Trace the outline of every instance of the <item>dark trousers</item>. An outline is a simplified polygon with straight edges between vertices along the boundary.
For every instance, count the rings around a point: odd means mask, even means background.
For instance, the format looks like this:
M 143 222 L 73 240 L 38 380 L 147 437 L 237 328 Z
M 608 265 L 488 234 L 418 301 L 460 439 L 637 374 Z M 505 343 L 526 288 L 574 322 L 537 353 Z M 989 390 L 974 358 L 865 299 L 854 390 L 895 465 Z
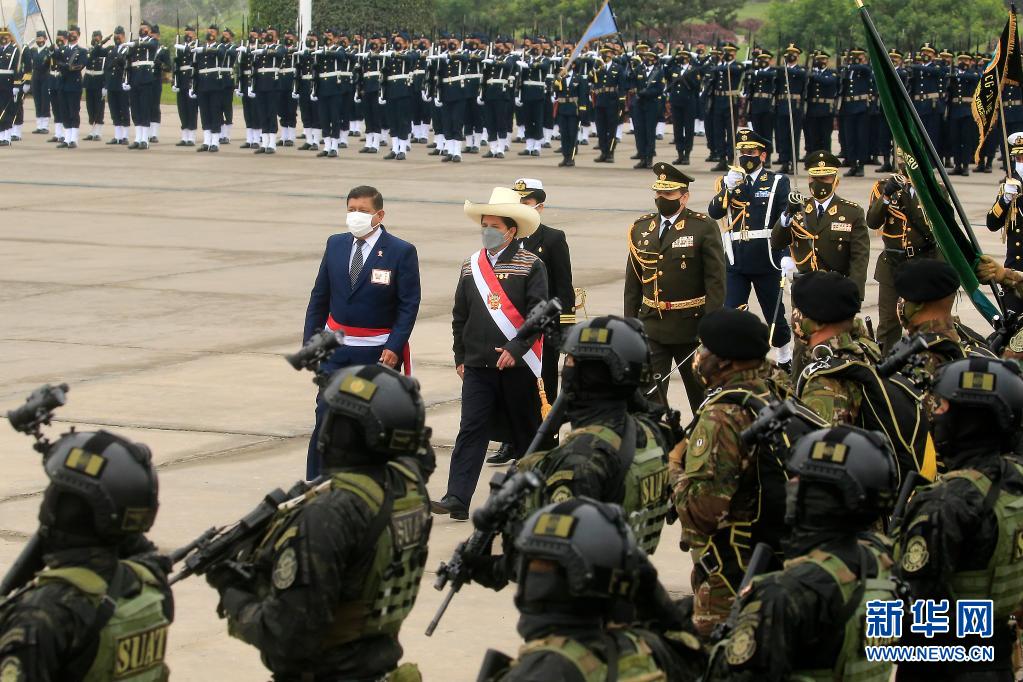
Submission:
M 529 368 L 516 366 L 505 370 L 493 368 L 465 367 L 461 395 L 461 416 L 459 430 L 451 456 L 447 493 L 456 497 L 468 506 L 476 487 L 484 461 L 491 431 L 491 420 L 499 410 L 510 426 L 512 454 L 517 459 L 525 453 L 540 424 L 539 401 L 536 378 Z
M 12 127 L 16 113 L 16 106 L 15 99 L 10 87 L 4 87 L 0 93 L 0 131 L 8 130 Z
M 82 91 L 79 89 L 74 91 L 65 91 L 61 93 L 61 101 L 64 112 L 63 117 L 64 118 L 63 125 L 67 128 L 71 128 L 75 129 L 80 127 L 80 115 Z
M 684 101 L 671 102 L 672 123 L 675 147 L 679 158 L 690 154 L 693 147 L 695 124 L 695 116 L 698 105 Z
M 749 121 L 754 131 L 764 138 L 770 143 L 773 138 L 773 133 L 775 114 L 773 110 L 769 111 L 749 114 Z
M 511 133 L 510 122 L 511 101 L 507 99 L 500 99 L 492 101 L 486 101 L 483 109 L 485 126 L 487 130 L 488 140 L 495 143 L 499 138 L 507 137 Z
M 791 121 L 787 112 L 781 112 L 776 115 L 775 128 L 775 148 L 779 162 L 784 163 L 793 163 L 798 161 L 798 152 L 803 125 L 802 111 L 793 110 Z M 797 157 L 793 160 L 793 150 L 795 150 Z M 796 136 L 793 141 L 793 132 Z
M 150 105 L 150 119 L 151 123 L 162 123 L 161 102 L 163 84 L 162 80 L 158 74 L 158 80 L 152 84 L 149 91 L 150 97 L 149 103 Z
M 107 102 L 110 113 L 111 123 L 116 126 L 129 127 L 131 120 L 130 115 L 129 94 L 121 90 L 120 86 L 116 85 L 113 89 L 108 89 L 108 100 Z
M 246 129 L 258 129 L 260 125 L 257 111 L 256 98 L 251 98 L 246 95 L 242 98 L 243 110 L 243 117 Z
M 791 331 L 785 313 L 785 309 L 780 282 L 780 272 L 775 271 L 753 274 L 743 273 L 729 268 L 726 274 L 726 292 L 725 307 L 736 308 L 748 303 L 752 287 L 755 292 L 766 323 L 771 326 L 770 316 L 777 306 L 778 312 L 775 318 L 775 326 L 771 346 L 781 347 L 788 343 L 791 338 Z
M 412 112 L 411 101 L 411 97 L 407 96 L 388 99 L 385 109 L 385 113 L 387 118 L 387 127 L 390 135 L 400 140 L 407 140 L 411 134 Z
M 355 365 L 375 365 L 379 360 L 383 347 L 365 347 L 345 346 L 335 352 L 329 361 L 321 367 L 328 374 L 344 367 Z M 317 477 L 321 469 L 321 460 L 317 445 L 319 432 L 327 407 L 318 392 L 316 399 L 315 422 L 310 439 L 307 454 L 307 468 L 306 479 L 311 480 Z
M 384 125 L 384 106 L 380 104 L 378 92 L 364 94 L 362 103 L 365 128 L 365 133 L 380 133 Z
M 91 88 L 85 90 L 86 108 L 87 109 L 88 121 L 90 125 L 97 124 L 103 125 L 104 121 L 104 104 L 102 92 L 102 88 Z
M 50 117 L 51 109 L 51 102 L 49 89 L 44 85 L 34 83 L 31 92 L 35 108 L 35 113 L 37 118 L 46 118 Z
M 214 91 L 197 92 L 198 102 L 198 107 L 202 122 L 202 127 L 204 131 L 211 131 L 219 134 L 222 123 L 222 114 L 221 110 L 223 99 L 221 90 L 212 90 Z M 219 144 L 219 138 L 214 142 Z
M 712 150 L 719 156 L 729 161 L 733 159 L 734 152 L 733 145 L 734 128 L 733 123 L 738 126 L 738 116 L 733 103 L 732 105 L 734 117 L 729 111 L 729 103 L 727 102 L 721 104 L 715 103 L 712 113 L 713 122 Z
M 644 99 L 636 97 L 633 114 L 634 135 L 638 154 L 641 159 L 652 160 L 655 154 L 656 142 L 656 128 L 658 112 L 660 108 L 659 98 Z
M 299 106 L 302 123 L 305 130 L 316 129 L 321 129 L 318 102 L 312 102 L 308 92 L 303 92 L 299 101 Z
M 948 154 L 952 156 L 956 165 L 968 166 L 973 160 L 978 141 L 978 131 L 972 117 L 966 116 L 949 121 L 950 142 L 948 150 Z
M 49 93 L 53 122 L 56 123 L 64 124 L 63 118 L 66 112 L 64 111 L 62 103 L 63 97 L 63 93 L 58 90 L 51 90 Z
M 263 134 L 276 134 L 278 131 L 278 123 L 277 106 L 280 98 L 278 90 L 263 92 L 256 92 L 256 106 L 258 125 Z
M 297 126 L 298 107 L 299 101 L 294 98 L 292 90 L 289 88 L 280 92 L 279 110 L 280 124 L 282 127 L 293 128 Z
M 315 104 L 319 110 L 317 115 L 324 138 L 336 138 L 340 137 L 341 127 L 341 109 L 342 95 L 332 95 L 320 96 Z
M 182 130 L 197 130 L 199 99 L 190 98 L 187 91 L 181 91 L 176 94 L 176 103 Z
M 483 108 L 476 101 L 474 97 L 467 100 L 466 111 L 466 132 L 469 134 L 481 134 L 484 126 L 484 121 Z
M 464 126 L 466 106 L 467 100 L 463 98 L 442 102 L 441 113 L 443 121 L 443 132 L 447 141 L 464 141 Z
M 662 402 L 667 395 L 671 376 L 669 372 L 676 363 L 680 363 L 677 370 L 681 372 L 683 383 L 691 409 L 694 415 L 704 398 L 704 390 L 696 379 L 692 369 L 692 354 L 697 347 L 697 343 L 664 344 L 650 339 L 649 344 L 651 352 L 651 366 L 653 375 L 661 377 L 660 388 L 646 398 L 656 402 Z M 644 395 L 651 386 L 648 386 L 643 391 Z
M 806 148 L 808 151 L 831 150 L 831 142 L 834 123 L 834 116 L 828 115 L 826 116 L 808 116 L 805 120 Z
M 221 106 L 222 118 L 223 116 L 222 124 L 233 125 L 234 95 L 234 91 L 233 87 L 229 87 L 221 91 L 222 101 Z
M 607 155 L 612 154 L 617 141 L 616 136 L 617 127 L 621 117 L 620 106 L 599 106 L 594 109 L 594 121 L 597 130 L 598 146 L 601 153 Z
M 868 112 L 849 114 L 842 119 L 846 130 L 844 151 L 846 160 L 854 167 L 863 164 L 869 156 L 870 134 L 869 122 L 870 118 Z
M 559 113 L 557 120 L 561 138 L 561 152 L 565 160 L 573 160 L 575 156 L 577 146 L 579 127 L 579 117 L 575 115 L 564 115 Z
M 920 114 L 921 120 L 928 135 L 936 146 L 940 144 L 941 118 L 936 109 L 926 108 L 924 112 Z
M 148 127 L 151 123 L 152 107 L 151 103 L 153 84 L 134 84 L 128 93 L 130 102 L 131 117 L 135 126 L 140 127 Z
M 543 135 L 543 111 L 544 99 L 531 100 L 523 101 L 519 123 L 524 126 L 524 134 L 526 139 L 542 139 Z

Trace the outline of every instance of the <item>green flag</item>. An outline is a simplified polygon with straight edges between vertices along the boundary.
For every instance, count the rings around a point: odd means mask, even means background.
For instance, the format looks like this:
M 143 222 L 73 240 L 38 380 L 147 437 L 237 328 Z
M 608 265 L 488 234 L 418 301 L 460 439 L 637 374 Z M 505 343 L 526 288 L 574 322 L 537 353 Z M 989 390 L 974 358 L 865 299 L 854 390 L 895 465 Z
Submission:
M 958 273 L 963 288 L 982 315 L 990 322 L 1000 312 L 981 291 L 974 269 L 982 253 L 959 201 L 909 96 L 892 63 L 862 0 L 856 0 L 866 30 L 867 46 L 879 99 L 896 144 L 906 157 L 906 167 L 928 223 L 945 259 Z M 943 185 L 936 176 L 936 171 L 942 175 Z

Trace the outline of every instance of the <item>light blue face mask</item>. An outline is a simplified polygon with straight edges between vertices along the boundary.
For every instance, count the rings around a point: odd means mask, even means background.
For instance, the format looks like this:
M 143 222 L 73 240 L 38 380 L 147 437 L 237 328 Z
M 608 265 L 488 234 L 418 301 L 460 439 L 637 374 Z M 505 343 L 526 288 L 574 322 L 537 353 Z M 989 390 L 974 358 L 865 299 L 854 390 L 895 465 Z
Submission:
M 496 249 L 504 243 L 506 234 L 497 228 L 488 226 L 483 226 L 481 230 L 482 238 L 482 243 L 485 249 L 490 250 Z

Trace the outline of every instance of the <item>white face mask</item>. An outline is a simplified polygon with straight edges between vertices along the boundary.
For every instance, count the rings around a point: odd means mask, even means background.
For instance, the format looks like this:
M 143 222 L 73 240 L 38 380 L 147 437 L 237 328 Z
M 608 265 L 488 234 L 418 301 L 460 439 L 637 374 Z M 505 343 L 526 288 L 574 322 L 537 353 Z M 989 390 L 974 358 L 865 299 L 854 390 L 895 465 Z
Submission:
M 346 214 L 346 224 L 353 236 L 357 238 L 362 238 L 369 234 L 373 229 L 372 221 L 374 215 L 357 211 L 353 211 Z
M 1017 175 L 1018 173 L 1022 178 L 1023 176 L 1023 162 L 1018 162 L 1018 161 L 1014 163 L 1014 164 Z

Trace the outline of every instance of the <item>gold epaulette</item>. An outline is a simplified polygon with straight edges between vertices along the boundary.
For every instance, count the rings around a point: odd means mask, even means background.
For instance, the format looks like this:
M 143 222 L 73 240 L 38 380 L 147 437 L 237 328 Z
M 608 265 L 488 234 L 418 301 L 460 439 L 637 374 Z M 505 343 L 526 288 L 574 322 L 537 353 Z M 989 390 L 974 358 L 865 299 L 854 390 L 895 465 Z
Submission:
M 709 219 L 709 218 L 706 214 L 690 210 L 690 212 L 691 216 L 700 219 Z

